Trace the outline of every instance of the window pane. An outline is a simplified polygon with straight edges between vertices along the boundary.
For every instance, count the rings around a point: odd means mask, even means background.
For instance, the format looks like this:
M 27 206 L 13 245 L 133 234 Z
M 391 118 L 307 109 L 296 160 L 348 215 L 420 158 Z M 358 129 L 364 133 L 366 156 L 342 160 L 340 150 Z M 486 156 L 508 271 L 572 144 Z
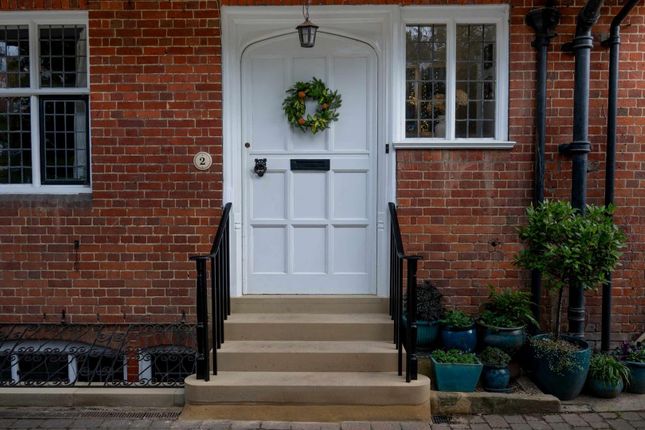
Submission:
M 87 43 L 85 26 L 39 26 L 40 60 L 41 69 L 40 73 L 41 87 L 87 87 L 87 53 L 86 49 Z
M 87 114 L 87 103 L 85 99 L 57 98 L 41 98 L 42 110 L 41 124 L 42 132 L 42 176 L 44 184 L 83 184 L 88 182 L 88 151 Z
M 446 25 L 408 25 L 406 31 L 406 137 L 410 138 L 419 137 L 445 137 L 445 106 L 446 84 Z
M 28 26 L 0 26 L 0 88 L 22 88 L 30 86 L 29 53 Z
M 30 99 L 26 97 L 11 98 L 7 97 L 0 97 L 0 184 L 31 183 L 31 162 Z
M 496 67 L 495 58 L 496 45 L 495 34 L 496 26 L 492 24 L 483 25 L 479 24 L 459 24 L 456 28 L 457 32 L 456 39 L 457 58 L 456 67 L 456 138 L 475 138 L 480 137 L 495 138 Z

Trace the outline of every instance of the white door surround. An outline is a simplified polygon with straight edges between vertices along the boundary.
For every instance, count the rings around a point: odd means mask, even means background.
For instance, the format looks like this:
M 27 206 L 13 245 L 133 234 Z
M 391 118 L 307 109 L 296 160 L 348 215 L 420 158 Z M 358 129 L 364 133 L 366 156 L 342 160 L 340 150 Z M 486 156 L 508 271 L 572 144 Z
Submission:
M 283 36 L 297 38 L 295 27 L 302 19 L 301 7 L 222 7 L 223 136 L 224 201 L 233 201 L 232 221 L 233 230 L 231 238 L 232 254 L 231 268 L 232 296 L 240 296 L 247 290 L 243 274 L 247 264 L 244 245 L 247 239 L 244 235 L 245 229 L 245 185 L 248 181 L 248 150 L 244 148 L 242 63 L 246 51 L 256 44 Z M 395 160 L 392 152 L 386 153 L 385 147 L 387 142 L 391 142 L 388 119 L 389 81 L 392 74 L 391 48 L 394 25 L 399 8 L 390 6 L 343 7 L 312 7 L 312 20 L 320 26 L 321 39 L 346 38 L 354 43 L 370 46 L 375 60 L 376 94 L 372 95 L 376 110 L 374 117 L 377 125 L 370 143 L 373 149 L 375 165 L 373 171 L 376 176 L 370 198 L 374 202 L 372 218 L 376 235 L 376 249 L 371 258 L 378 269 L 369 281 L 372 285 L 369 290 L 360 292 L 388 296 L 388 265 L 387 202 L 393 199 L 395 191 Z

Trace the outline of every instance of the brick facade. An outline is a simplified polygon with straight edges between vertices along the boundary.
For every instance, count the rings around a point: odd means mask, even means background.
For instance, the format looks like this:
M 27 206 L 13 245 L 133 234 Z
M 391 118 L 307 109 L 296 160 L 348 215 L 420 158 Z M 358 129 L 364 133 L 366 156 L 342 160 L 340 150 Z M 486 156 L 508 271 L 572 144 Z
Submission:
M 0 10 L 48 10 L 81 9 L 89 11 L 91 81 L 92 197 L 2 197 L 0 203 L 0 321 L 58 321 L 64 308 L 69 321 L 120 322 L 132 320 L 175 321 L 193 309 L 193 272 L 187 255 L 207 250 L 221 203 L 221 74 L 219 2 L 207 0 L 0 0 Z M 424 256 L 420 276 L 434 280 L 453 304 L 474 312 L 487 294 L 486 285 L 517 287 L 527 285 L 527 276 L 511 264 L 519 246 L 516 230 L 532 197 L 535 54 L 530 44 L 534 34 L 523 22 L 528 9 L 543 2 L 511 1 L 511 45 L 509 137 L 517 143 L 513 150 L 402 150 L 397 153 L 398 199 L 407 250 Z M 644 56 L 645 7 L 636 8 L 624 25 L 622 53 L 618 132 L 617 220 L 630 236 L 622 269 L 615 274 L 615 340 L 645 331 L 645 89 Z M 547 124 L 547 197 L 568 198 L 570 191 L 570 161 L 557 153 L 557 144 L 571 141 L 573 82 L 573 57 L 560 52 L 560 44 L 570 40 L 575 28 L 575 16 L 583 0 L 561 2 L 562 20 L 550 49 Z M 592 54 L 590 133 L 594 151 L 590 154 L 589 202 L 602 203 L 604 188 L 604 149 L 608 50 L 596 46 Z M 599 330 L 600 299 L 593 294 L 588 296 L 589 332 L 593 338 Z M 192 155 L 202 149 L 214 155 L 214 167 L 205 173 L 191 168 Z M 609 0 L 594 33 L 608 32 L 609 21 L 623 2 Z M 239 1 L 224 4 L 302 4 L 297 1 Z M 332 1 L 324 4 L 392 3 L 388 1 Z M 455 2 L 431 1 L 422 4 L 443 4 Z M 75 239 L 81 243 L 77 253 L 73 246 Z

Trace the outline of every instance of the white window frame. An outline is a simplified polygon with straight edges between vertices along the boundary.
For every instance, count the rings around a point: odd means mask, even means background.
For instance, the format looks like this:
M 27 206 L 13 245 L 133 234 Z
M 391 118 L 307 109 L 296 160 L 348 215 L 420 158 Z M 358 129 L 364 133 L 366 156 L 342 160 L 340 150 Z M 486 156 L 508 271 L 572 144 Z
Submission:
M 467 149 L 473 148 L 486 149 L 510 149 L 516 143 L 508 140 L 509 54 L 509 5 L 461 5 L 459 6 L 407 6 L 401 8 L 401 20 L 398 36 L 397 65 L 398 69 L 395 73 L 394 99 L 397 107 L 394 111 L 394 147 L 399 148 L 418 148 Z M 445 24 L 447 30 L 446 53 L 446 138 L 407 138 L 405 134 L 405 111 L 406 25 Z M 456 44 L 456 24 L 496 24 L 496 98 L 495 121 L 495 138 L 455 138 Z
M 87 114 L 89 125 L 91 121 L 89 101 L 90 74 L 89 53 L 89 30 L 88 15 L 86 11 L 59 12 L 55 11 L 41 11 L 37 12 L 3 12 L 0 16 L 0 25 L 15 26 L 29 26 L 30 88 L 0 88 L 0 97 L 30 97 L 32 182 L 32 184 L 0 184 L 0 195 L 13 194 L 76 194 L 91 193 L 91 161 L 87 166 L 90 185 L 45 185 L 41 183 L 40 148 L 40 129 L 39 96 L 64 95 L 75 96 L 79 95 L 88 96 Z M 86 29 L 86 62 L 87 78 L 85 87 L 71 88 L 40 88 L 40 47 L 38 31 L 38 25 L 83 25 Z M 91 126 L 88 126 L 88 150 L 91 158 Z

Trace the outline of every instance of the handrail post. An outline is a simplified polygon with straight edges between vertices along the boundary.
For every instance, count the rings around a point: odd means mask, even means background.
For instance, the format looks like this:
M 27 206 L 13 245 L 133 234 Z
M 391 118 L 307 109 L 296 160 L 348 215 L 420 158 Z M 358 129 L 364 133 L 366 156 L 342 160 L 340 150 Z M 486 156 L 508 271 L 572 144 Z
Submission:
M 197 322 L 196 326 L 197 344 L 196 371 L 196 378 L 201 380 L 208 381 L 210 376 L 209 361 L 208 316 L 206 277 L 206 261 L 210 258 L 207 256 L 194 256 L 189 258 L 195 261 L 197 274 L 196 283 L 196 310 Z
M 407 259 L 407 319 L 406 342 L 406 382 L 417 379 L 418 373 L 418 361 L 416 353 L 417 345 L 417 264 L 420 257 L 416 256 L 410 256 L 405 258 Z

